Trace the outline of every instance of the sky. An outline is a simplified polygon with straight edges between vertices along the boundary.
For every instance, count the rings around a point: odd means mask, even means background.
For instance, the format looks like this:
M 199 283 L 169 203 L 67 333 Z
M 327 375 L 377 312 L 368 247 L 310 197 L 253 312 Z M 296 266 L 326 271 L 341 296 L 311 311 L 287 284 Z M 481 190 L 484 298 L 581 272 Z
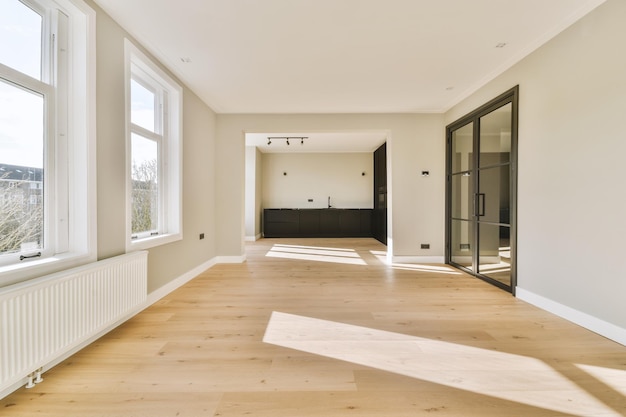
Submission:
M 0 163 L 43 168 L 43 129 L 44 117 L 43 106 L 44 102 L 42 96 L 4 81 L 0 80 Z M 41 31 L 42 19 L 38 14 L 17 0 L 0 0 L 0 64 L 21 71 L 36 79 L 40 79 L 41 75 Z M 0 78 L 4 69 L 0 66 Z

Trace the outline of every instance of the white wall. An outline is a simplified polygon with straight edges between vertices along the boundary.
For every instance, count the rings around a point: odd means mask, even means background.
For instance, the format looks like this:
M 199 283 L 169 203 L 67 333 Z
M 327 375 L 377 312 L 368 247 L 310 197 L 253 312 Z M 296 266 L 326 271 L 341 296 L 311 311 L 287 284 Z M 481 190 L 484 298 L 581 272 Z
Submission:
M 307 153 L 268 153 L 263 155 L 263 168 L 262 172 L 263 190 L 262 208 L 326 208 L 330 196 L 332 206 L 338 208 L 373 208 L 373 153 L 335 153 L 329 154 Z
M 622 0 L 609 0 L 551 41 L 447 113 L 445 122 L 449 123 L 515 85 L 520 84 L 519 139 L 518 223 L 518 295 L 533 302 L 575 319 L 582 324 L 611 329 L 614 338 L 626 343 L 626 283 L 623 258 L 623 246 L 626 233 L 626 193 L 623 182 L 626 135 L 623 121 L 626 114 L 626 28 L 626 3 Z

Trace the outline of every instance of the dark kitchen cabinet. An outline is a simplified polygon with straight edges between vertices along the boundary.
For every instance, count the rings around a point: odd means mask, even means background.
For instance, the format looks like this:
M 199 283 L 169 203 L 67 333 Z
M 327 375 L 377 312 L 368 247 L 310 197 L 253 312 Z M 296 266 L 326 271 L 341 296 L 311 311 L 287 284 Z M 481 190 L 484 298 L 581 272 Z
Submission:
M 263 236 L 269 238 L 276 237 L 371 237 L 372 209 L 265 209 L 263 217 Z

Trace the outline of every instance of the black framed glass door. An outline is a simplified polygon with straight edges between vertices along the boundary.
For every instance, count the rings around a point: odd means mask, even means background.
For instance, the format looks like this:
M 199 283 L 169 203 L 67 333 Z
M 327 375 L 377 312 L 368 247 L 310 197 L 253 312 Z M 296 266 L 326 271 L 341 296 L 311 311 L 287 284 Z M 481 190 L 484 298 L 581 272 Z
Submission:
M 517 125 L 517 103 L 518 87 L 511 90 L 447 127 L 447 159 L 446 262 L 513 293 L 515 286 L 515 228 Z

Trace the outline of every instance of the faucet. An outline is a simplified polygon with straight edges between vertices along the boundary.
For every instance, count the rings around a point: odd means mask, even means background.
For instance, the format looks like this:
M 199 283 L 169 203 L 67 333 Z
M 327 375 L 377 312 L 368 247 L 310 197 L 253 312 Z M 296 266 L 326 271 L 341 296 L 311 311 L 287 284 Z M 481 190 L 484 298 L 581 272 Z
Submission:
M 328 208 L 329 208 L 333 207 L 331 205 L 331 198 L 329 195 L 328 200 Z

